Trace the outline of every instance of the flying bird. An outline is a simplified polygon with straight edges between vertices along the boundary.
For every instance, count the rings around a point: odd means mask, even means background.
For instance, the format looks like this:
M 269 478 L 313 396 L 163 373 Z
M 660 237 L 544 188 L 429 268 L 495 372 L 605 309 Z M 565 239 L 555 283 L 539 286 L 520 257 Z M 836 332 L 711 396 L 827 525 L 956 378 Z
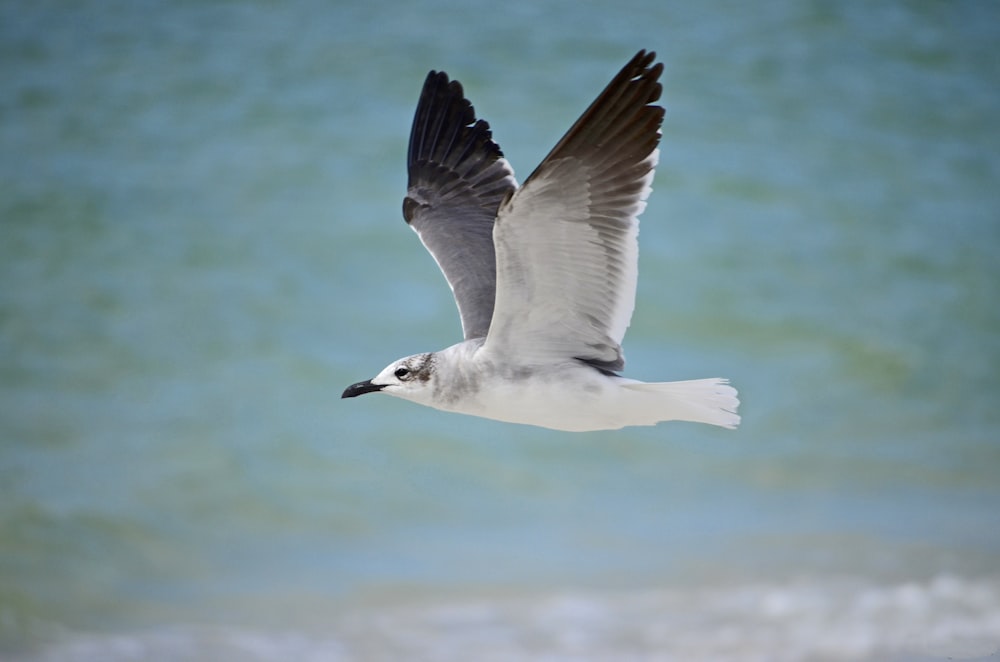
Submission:
M 621 344 L 634 308 L 638 269 L 638 220 L 651 189 L 664 111 L 660 105 L 662 63 L 655 63 L 655 53 L 641 50 L 631 59 L 520 186 L 485 120 L 478 119 L 459 82 L 436 70 L 427 74 L 414 117 L 407 154 L 408 190 L 403 202 L 403 216 L 438 264 L 452 290 L 460 314 L 464 340 L 440 351 L 417 354 L 396 360 L 371 379 L 347 386 L 342 398 L 380 392 L 446 411 L 567 431 L 594 431 L 680 420 L 734 428 L 739 424 L 737 391 L 724 378 L 648 383 L 620 376 L 625 364 Z

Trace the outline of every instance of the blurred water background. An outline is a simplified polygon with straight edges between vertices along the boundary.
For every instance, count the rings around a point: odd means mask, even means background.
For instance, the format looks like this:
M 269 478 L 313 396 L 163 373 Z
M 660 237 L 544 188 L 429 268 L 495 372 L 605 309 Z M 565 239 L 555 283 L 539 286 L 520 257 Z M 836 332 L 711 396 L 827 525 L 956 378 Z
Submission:
M 0 660 L 798 660 L 997 659 L 1000 646 L 1000 178 L 1000 5 L 990 2 L 544 2 L 181 2 L 0 2 L 0 577 Z M 458 314 L 436 266 L 400 218 L 409 123 L 424 75 L 433 67 L 459 78 L 522 179 L 638 48 L 656 49 L 665 63 L 662 161 L 642 227 L 638 303 L 625 345 L 629 376 L 652 381 L 727 375 L 742 392 L 744 424 L 738 432 L 680 423 L 606 433 L 566 434 L 445 414 L 381 396 L 341 402 L 340 391 L 401 355 L 441 348 L 459 339 Z

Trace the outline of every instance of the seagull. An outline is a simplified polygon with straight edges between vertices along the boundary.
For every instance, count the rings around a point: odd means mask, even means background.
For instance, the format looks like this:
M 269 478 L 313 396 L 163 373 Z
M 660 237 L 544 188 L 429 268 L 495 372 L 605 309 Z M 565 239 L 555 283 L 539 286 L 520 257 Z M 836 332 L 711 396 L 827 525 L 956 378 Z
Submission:
M 638 219 L 650 194 L 664 112 L 660 105 L 662 63 L 654 63 L 657 54 L 641 50 L 627 63 L 520 187 L 487 122 L 478 118 L 460 83 L 443 72 L 431 71 L 425 79 L 413 121 L 407 154 L 408 188 L 402 207 L 404 218 L 434 258 L 450 286 L 460 314 L 464 340 L 440 351 L 417 354 L 396 360 L 371 379 L 347 386 L 342 399 L 379 392 L 445 411 L 565 431 L 609 430 L 675 420 L 704 423 L 732 429 L 739 424 L 737 391 L 724 378 L 648 383 L 620 376 L 625 364 L 621 344 L 634 308 L 638 271 Z

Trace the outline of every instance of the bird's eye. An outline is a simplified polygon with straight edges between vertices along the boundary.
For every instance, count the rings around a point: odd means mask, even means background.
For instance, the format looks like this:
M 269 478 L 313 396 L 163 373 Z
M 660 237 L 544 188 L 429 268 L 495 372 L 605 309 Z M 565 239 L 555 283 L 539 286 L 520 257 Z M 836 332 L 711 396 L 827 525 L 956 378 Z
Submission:
M 409 369 L 402 367 L 396 369 L 394 373 L 397 378 L 402 379 L 406 377 L 409 373 Z

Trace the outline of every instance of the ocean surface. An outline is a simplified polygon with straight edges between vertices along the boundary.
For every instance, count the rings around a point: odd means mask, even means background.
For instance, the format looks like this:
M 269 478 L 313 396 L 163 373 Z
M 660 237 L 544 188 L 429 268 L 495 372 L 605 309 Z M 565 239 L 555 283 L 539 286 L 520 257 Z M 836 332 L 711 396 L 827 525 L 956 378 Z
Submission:
M 83 0 L 0 3 L 0 558 L 0 660 L 16 662 L 284 660 L 829 661 L 1000 660 L 1000 4 L 992 2 L 544 2 L 184 2 Z M 460 339 L 458 317 L 445 282 L 401 216 L 408 126 L 424 76 L 433 67 L 460 79 L 522 180 L 638 48 L 656 49 L 665 64 L 662 158 L 642 225 L 638 303 L 625 344 L 628 376 L 651 381 L 726 376 L 741 390 L 743 424 L 737 432 L 683 423 L 573 435 L 446 414 L 378 395 L 342 402 L 340 392 L 402 355 L 442 348 Z

